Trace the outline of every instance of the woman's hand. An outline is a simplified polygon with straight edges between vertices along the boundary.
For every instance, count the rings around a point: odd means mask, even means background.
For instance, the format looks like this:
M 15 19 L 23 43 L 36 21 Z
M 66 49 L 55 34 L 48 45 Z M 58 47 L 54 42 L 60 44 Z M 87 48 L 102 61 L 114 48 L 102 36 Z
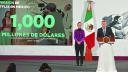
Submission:
M 79 45 L 82 43 L 79 41 L 76 43 Z

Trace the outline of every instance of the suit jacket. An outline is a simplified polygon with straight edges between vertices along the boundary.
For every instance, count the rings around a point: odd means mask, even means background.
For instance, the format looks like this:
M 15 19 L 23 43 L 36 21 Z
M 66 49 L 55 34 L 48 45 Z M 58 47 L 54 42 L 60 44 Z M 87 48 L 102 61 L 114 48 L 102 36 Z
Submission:
M 111 28 L 110 27 L 106 27 L 106 32 L 104 36 L 103 29 L 101 28 L 99 28 L 97 32 L 97 38 L 102 37 L 108 36 L 109 37 L 114 37 L 114 35 Z

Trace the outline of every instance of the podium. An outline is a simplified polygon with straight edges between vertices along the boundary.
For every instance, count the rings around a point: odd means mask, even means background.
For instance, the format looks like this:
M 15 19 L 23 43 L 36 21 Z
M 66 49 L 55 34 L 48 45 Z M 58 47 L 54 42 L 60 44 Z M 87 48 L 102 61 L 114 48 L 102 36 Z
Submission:
M 99 59 L 98 60 L 98 64 L 96 72 L 117 72 L 115 64 L 114 56 L 113 51 L 112 45 L 114 44 L 115 40 L 115 38 L 113 37 L 99 37 L 101 38 L 97 38 L 99 44 L 98 53 Z
M 113 42 L 114 43 L 115 42 L 115 38 L 114 37 L 110 37 L 104 36 L 106 37 L 98 37 L 97 40 L 99 43 L 104 43 Z

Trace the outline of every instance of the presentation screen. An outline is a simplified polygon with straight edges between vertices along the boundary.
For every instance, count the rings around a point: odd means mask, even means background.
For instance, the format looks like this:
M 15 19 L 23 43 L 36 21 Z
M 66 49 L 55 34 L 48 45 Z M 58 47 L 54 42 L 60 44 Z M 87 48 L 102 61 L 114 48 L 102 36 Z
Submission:
M 17 1 L 9 0 L 3 0 L 5 1 L 0 1 L 1 2 L 0 15 L 0 22 L 1 32 L 0 37 L 0 45 L 53 45 L 60 46 L 58 45 L 68 46 L 72 45 L 72 7 L 72 0 L 52 0 L 15 0 Z M 3 2 L 3 6 L 2 4 Z

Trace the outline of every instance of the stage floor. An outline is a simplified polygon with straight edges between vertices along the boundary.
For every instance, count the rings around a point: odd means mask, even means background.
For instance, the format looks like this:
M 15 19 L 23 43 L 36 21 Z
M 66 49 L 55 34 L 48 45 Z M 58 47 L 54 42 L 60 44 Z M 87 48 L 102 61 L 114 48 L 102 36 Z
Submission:
M 22 60 L 17 60 L 13 61 L 0 61 L 0 72 L 6 72 L 4 71 L 6 66 L 10 63 L 15 63 L 17 67 L 17 72 L 39 72 L 38 69 L 39 69 L 41 64 L 43 63 L 47 63 L 52 67 L 53 71 L 54 72 L 96 72 L 97 65 L 97 61 L 89 62 L 90 63 L 84 62 L 84 65 L 82 66 L 76 66 L 75 61 L 69 60 L 60 60 L 62 61 L 58 60 L 48 60 L 50 61 L 44 60 L 40 61 L 26 60 L 28 61 Z M 116 65 L 117 69 L 118 72 L 128 72 L 128 61 L 124 61 L 123 60 L 119 61 L 116 61 Z

